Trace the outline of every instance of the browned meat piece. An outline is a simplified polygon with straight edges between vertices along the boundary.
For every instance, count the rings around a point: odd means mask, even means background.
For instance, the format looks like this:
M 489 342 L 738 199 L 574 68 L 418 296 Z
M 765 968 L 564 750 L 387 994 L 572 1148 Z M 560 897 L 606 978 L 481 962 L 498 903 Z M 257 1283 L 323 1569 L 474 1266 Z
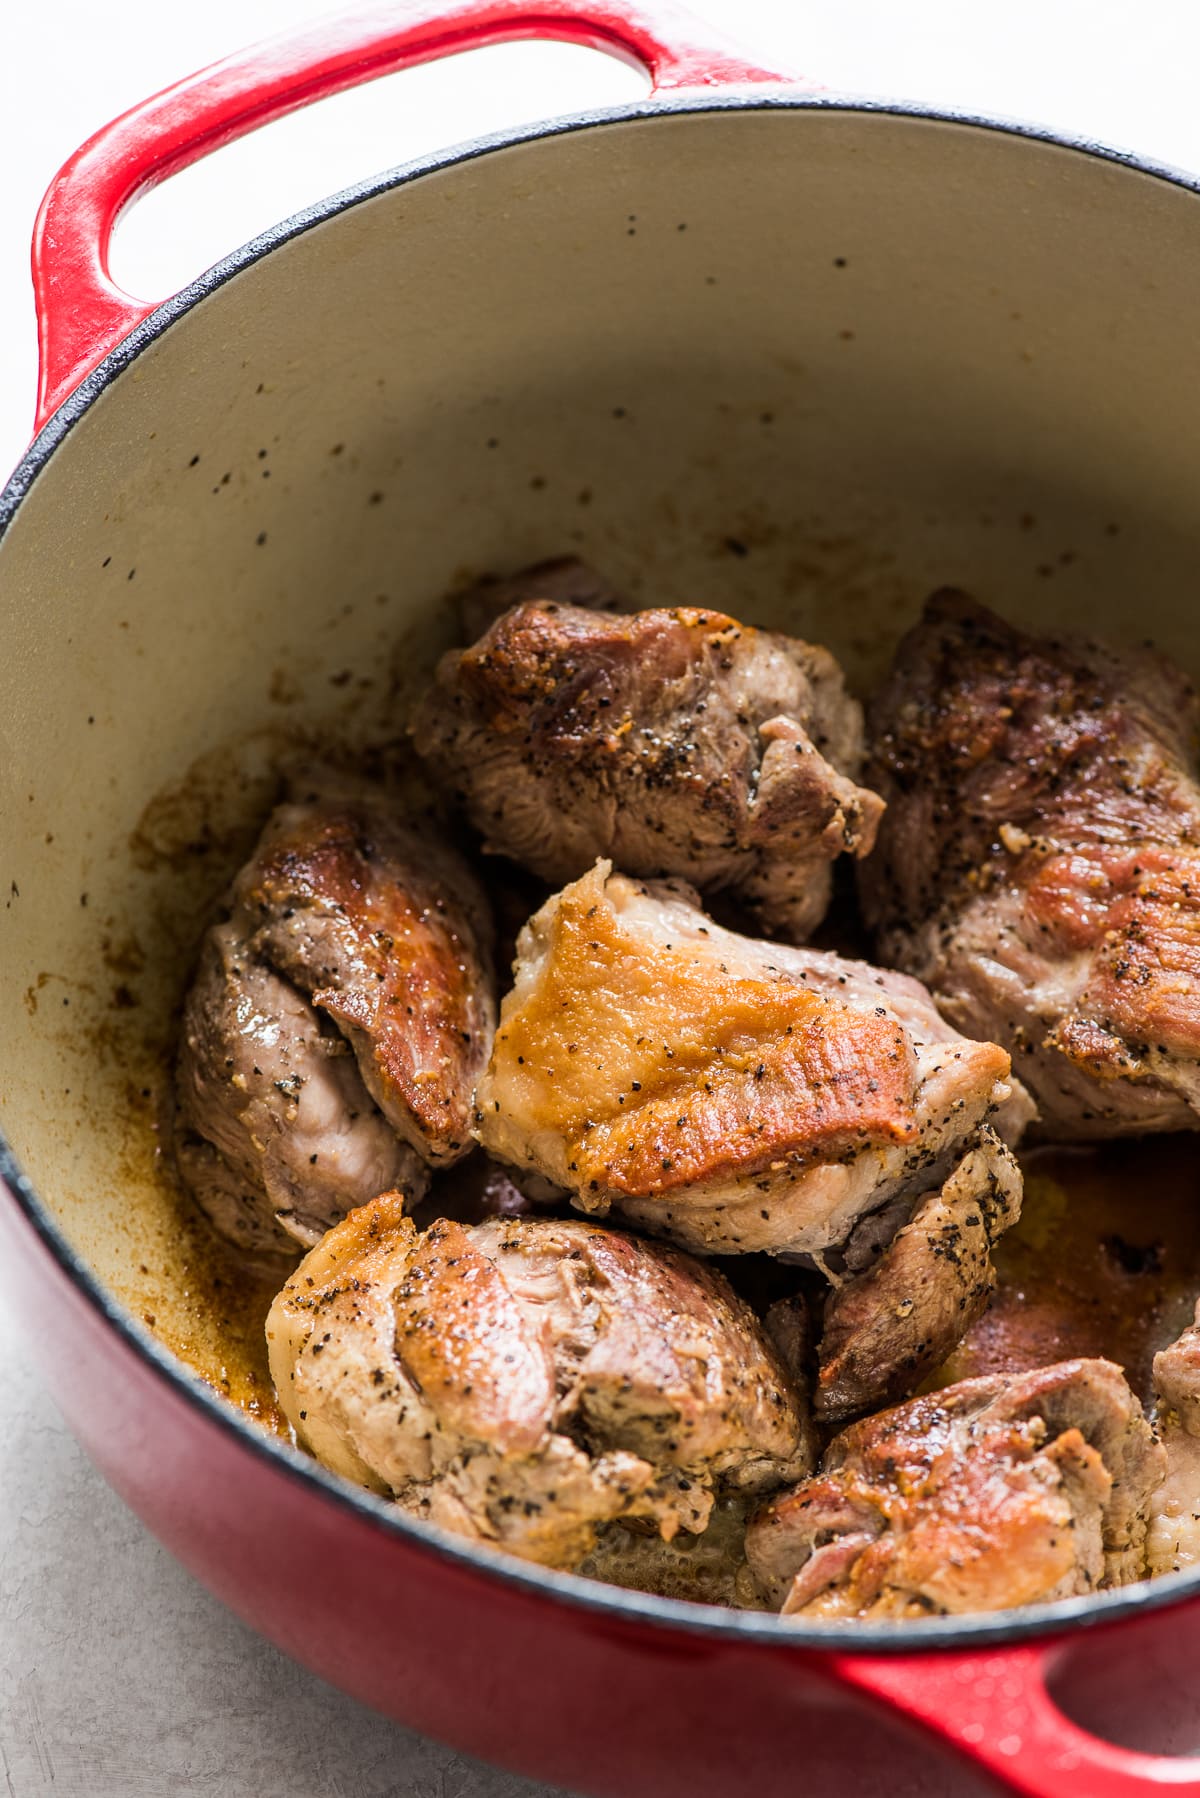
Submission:
M 1196 1321 L 1173 1343 L 1154 1358 L 1154 1381 L 1158 1397 L 1157 1424 L 1166 1458 L 1166 1475 L 1153 1501 L 1147 1548 L 1150 1574 L 1160 1574 L 1194 1566 L 1200 1561 L 1200 1303 L 1196 1304 Z
M 1082 638 L 1026 636 L 957 593 L 932 598 L 923 621 L 903 643 L 892 676 L 871 711 L 873 755 L 869 776 L 890 802 L 877 851 L 860 875 L 864 908 L 882 954 L 923 979 L 955 1025 L 1005 1044 L 1038 1104 L 1045 1133 L 1070 1139 L 1197 1126 L 1200 1103 L 1200 797 L 1193 753 L 1198 714 L 1195 694 L 1178 669 L 1147 649 L 1114 649 Z
M 253 858 L 234 883 L 231 920 L 210 932 L 185 1010 L 178 1074 L 177 1153 L 182 1174 L 220 1231 L 249 1249 L 283 1252 L 312 1244 L 331 1223 L 384 1188 L 404 1185 L 415 1198 L 425 1188 L 427 1164 L 448 1164 L 469 1151 L 472 1090 L 488 1055 L 495 1017 L 486 902 L 466 864 L 433 837 L 397 822 L 386 793 L 360 785 L 333 789 L 281 806 L 269 821 Z
M 401 824 L 386 793 L 360 788 L 278 807 L 234 889 L 235 914 L 246 917 L 253 949 L 309 996 L 350 1042 L 368 1090 L 393 1127 L 432 1164 L 449 1163 L 469 1151 L 473 1087 L 488 1058 L 495 1019 L 490 920 L 483 892 L 464 861 L 429 833 Z
M 1006 1132 L 1024 1115 L 1009 1083 L 1009 1057 L 993 1044 L 965 1041 L 939 1017 L 924 989 L 910 979 L 830 954 L 755 941 L 717 926 L 680 884 L 633 882 L 602 863 L 551 899 L 521 932 L 514 987 L 504 1001 L 492 1059 L 477 1089 L 477 1134 L 489 1152 L 517 1167 L 532 1167 L 571 1194 L 578 1207 L 601 1214 L 613 1207 L 636 1224 L 706 1252 L 807 1254 L 820 1260 L 844 1246 L 858 1221 L 903 1193 L 915 1200 L 955 1166 L 985 1120 L 1003 1106 Z
M 177 1082 L 176 1158 L 182 1175 L 222 1236 L 255 1255 L 293 1254 L 316 1243 L 330 1223 L 382 1189 L 401 1185 L 414 1195 L 423 1190 L 427 1176 L 419 1155 L 398 1137 L 369 1098 L 346 1042 L 322 1021 L 304 997 L 254 956 L 235 924 L 225 923 L 209 931 L 185 1007 Z
M 842 1420 L 903 1397 L 946 1358 L 984 1311 L 997 1279 L 990 1255 L 995 1242 L 1021 1214 L 1021 1176 L 1014 1158 L 987 1125 L 980 1129 L 978 1146 L 967 1152 L 943 1184 L 918 1200 L 906 1222 L 872 1265 L 839 1284 L 826 1300 L 815 1402 L 816 1415 L 823 1420 Z
M 986 1248 L 1019 1212 L 1020 1177 L 1008 1151 L 985 1126 L 991 1117 L 1015 1135 L 1029 1108 L 1010 1084 L 1008 1056 L 992 1044 L 967 1042 L 946 1026 L 917 982 L 832 955 L 753 941 L 716 926 L 680 886 L 629 881 L 602 864 L 542 907 L 521 935 L 515 986 L 504 1002 L 491 1062 L 477 1090 L 477 1133 L 489 1152 L 515 1166 L 535 1169 L 567 1192 L 578 1209 L 621 1218 L 705 1253 L 768 1253 L 808 1259 L 834 1279 L 850 1272 L 827 1317 L 821 1404 L 835 1417 L 917 1382 L 974 1320 L 991 1284 Z M 887 1293 L 893 1308 L 886 1331 L 871 1324 L 872 1296 Z
M 718 1274 L 680 1254 L 580 1220 L 497 1218 L 470 1228 L 447 1219 L 418 1234 L 399 1195 L 386 1194 L 349 1216 L 306 1258 L 273 1304 L 267 1327 L 273 1380 L 298 1439 L 329 1467 L 447 1528 L 547 1565 L 574 1567 L 594 1548 L 599 1525 L 637 1519 L 669 1541 L 679 1529 L 703 1533 L 717 1493 L 768 1491 L 812 1466 L 813 1454 L 803 1401 L 749 1309 Z
M 556 884 L 575 878 L 604 854 L 635 875 L 682 875 L 706 891 L 729 890 L 751 906 L 770 932 L 801 941 L 823 917 L 831 888 L 830 863 L 841 853 L 865 854 L 872 846 L 881 808 L 878 797 L 855 784 L 862 748 L 861 708 L 845 693 L 840 669 L 828 652 L 795 639 L 754 630 L 718 613 L 688 607 L 622 615 L 537 597 L 511 607 L 472 648 L 447 654 L 412 727 L 417 748 L 462 804 L 487 844 Z
M 1075 1360 L 1027 1373 L 966 1381 L 852 1425 L 829 1444 L 819 1473 L 768 1502 L 752 1520 L 745 1539 L 748 1565 L 761 1593 L 785 1614 L 812 1618 L 904 1618 L 1005 1609 L 1128 1582 L 1144 1575 L 1147 1509 L 1162 1474 L 1163 1453 L 1119 1369 L 1107 1360 Z

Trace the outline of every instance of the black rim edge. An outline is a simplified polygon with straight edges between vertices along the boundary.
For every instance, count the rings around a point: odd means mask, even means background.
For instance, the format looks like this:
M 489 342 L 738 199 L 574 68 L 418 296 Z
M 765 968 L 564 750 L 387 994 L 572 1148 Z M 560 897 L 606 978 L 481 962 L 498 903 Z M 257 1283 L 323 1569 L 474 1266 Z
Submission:
M 72 1247 L 22 1171 L 6 1136 L 0 1130 L 0 1180 L 53 1260 L 115 1333 L 172 1391 L 245 1451 L 388 1536 L 398 1536 L 412 1548 L 480 1577 L 571 1608 L 723 1641 L 755 1641 L 765 1646 L 840 1654 L 864 1652 L 909 1655 L 927 1650 L 973 1648 L 1056 1637 L 1169 1606 L 1200 1591 L 1200 1572 L 1173 1574 L 1108 1592 L 1009 1611 L 999 1623 L 994 1614 L 865 1628 L 857 1623 L 799 1626 L 770 1615 L 659 1597 L 541 1568 L 496 1551 L 475 1547 L 326 1472 L 318 1463 L 268 1434 L 215 1392 L 134 1320 Z M 1200 177 L 1136 153 L 1015 119 L 960 112 L 902 100 L 780 88 L 688 93 L 581 112 L 481 136 L 369 177 L 292 215 L 235 250 L 149 314 L 62 403 L 34 439 L 0 492 L 0 543 L 25 497 L 63 439 L 124 370 L 183 314 L 280 245 L 351 208 L 426 175 L 477 159 L 494 151 L 599 127 L 677 114 L 786 110 L 879 114 L 966 127 L 1031 140 L 1128 169 L 1197 194 Z

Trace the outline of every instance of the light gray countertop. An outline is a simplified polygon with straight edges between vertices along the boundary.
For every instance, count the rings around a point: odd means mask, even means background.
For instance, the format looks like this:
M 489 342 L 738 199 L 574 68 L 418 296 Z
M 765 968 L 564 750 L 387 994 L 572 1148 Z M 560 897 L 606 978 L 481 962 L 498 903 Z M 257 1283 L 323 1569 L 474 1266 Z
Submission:
M 144 1530 L 89 1466 L 49 1403 L 9 1319 L 0 1312 L 0 1754 L 0 1793 L 12 1798 L 529 1798 L 548 1789 L 483 1767 L 366 1713 L 262 1643 L 203 1591 Z M 849 90 L 910 96 L 948 107 L 1037 118 L 1200 170 L 1200 118 L 1193 96 L 1200 18 L 1186 0 L 1014 0 L 988 10 L 945 0 L 820 0 L 699 0 L 695 10 L 737 34 L 750 51 Z M 233 149 L 168 185 L 133 214 L 118 243 L 117 273 L 155 298 L 264 225 L 377 166 L 508 121 L 622 96 L 632 77 L 585 52 L 514 47 L 462 64 L 395 78 Z M 42 190 L 57 164 L 97 125 L 176 76 L 285 23 L 326 9 L 310 0 L 207 0 L 203 8 L 164 7 L 155 0 L 123 0 L 119 8 L 64 0 L 6 12 L 0 78 L 0 470 L 21 454 L 31 419 L 35 353 L 27 270 L 28 231 Z M 930 1772 L 929 1795 L 964 1789 Z

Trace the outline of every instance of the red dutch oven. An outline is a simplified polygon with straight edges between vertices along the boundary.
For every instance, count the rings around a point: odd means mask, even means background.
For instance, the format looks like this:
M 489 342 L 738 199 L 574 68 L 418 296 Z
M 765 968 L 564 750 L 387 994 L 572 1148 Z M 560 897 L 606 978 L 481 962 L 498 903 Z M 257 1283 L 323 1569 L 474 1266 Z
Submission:
M 282 747 L 391 738 L 450 623 L 439 597 L 469 575 L 574 550 L 638 593 L 683 596 L 826 640 L 865 687 L 929 587 L 955 581 L 1018 618 L 1154 638 L 1200 671 L 1195 572 L 1200 565 L 1200 202 L 1189 178 L 1024 128 L 827 95 L 745 63 L 685 15 L 646 0 L 449 0 L 363 9 L 268 43 L 182 82 L 99 132 L 65 166 L 46 197 L 33 253 L 42 350 L 38 436 L 0 499 L 2 839 L 0 1273 L 64 1413 L 105 1476 L 170 1549 L 244 1620 L 324 1677 L 382 1711 L 480 1756 L 598 1795 L 917 1791 L 933 1743 L 959 1756 L 956 1780 L 1058 1798 L 1109 1798 L 1168 1786 L 1200 1794 L 1200 1762 L 1146 1752 L 1168 1709 L 1190 1746 L 1199 1703 L 1200 1578 L 1188 1575 L 1031 1611 L 883 1629 L 822 1629 L 635 1594 L 522 1565 L 442 1536 L 325 1475 L 222 1396 L 221 1328 L 156 1161 L 154 1119 L 181 981 L 202 920 L 261 815 Z M 473 143 L 364 183 L 259 237 L 164 305 L 136 303 L 106 273 L 113 221 L 135 194 L 226 140 L 318 97 L 436 55 L 537 35 L 609 50 L 650 72 L 647 99 Z

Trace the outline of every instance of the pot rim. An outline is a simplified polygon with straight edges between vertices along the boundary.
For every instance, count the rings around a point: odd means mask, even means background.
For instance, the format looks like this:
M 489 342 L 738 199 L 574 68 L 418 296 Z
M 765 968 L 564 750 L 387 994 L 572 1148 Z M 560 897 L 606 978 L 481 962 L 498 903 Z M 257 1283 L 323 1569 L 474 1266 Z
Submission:
M 534 1597 L 612 1618 L 703 1637 L 841 1655 L 865 1653 L 896 1655 L 1037 1641 L 1155 1611 L 1200 1595 L 1200 1570 L 1171 1574 L 1115 1590 L 998 1612 L 871 1627 L 852 1621 L 803 1626 L 772 1614 L 725 1609 L 715 1604 L 670 1599 L 539 1566 L 457 1537 L 326 1471 L 318 1462 L 265 1430 L 212 1390 L 123 1307 L 66 1238 L 23 1170 L 0 1128 L 0 1180 L 55 1263 L 115 1334 L 169 1389 L 243 1450 L 320 1498 L 408 1547 Z M 502 149 L 591 129 L 678 114 L 806 110 L 917 119 L 1028 140 L 1096 159 L 1200 195 L 1200 176 L 1137 153 L 1025 121 L 935 107 L 921 102 L 782 87 L 722 92 L 682 92 L 573 113 L 472 138 L 371 176 L 285 218 L 227 255 L 148 315 L 64 400 L 32 441 L 0 493 L 0 546 L 24 498 L 71 429 L 133 361 L 196 304 L 275 249 L 343 211 L 419 179 Z

